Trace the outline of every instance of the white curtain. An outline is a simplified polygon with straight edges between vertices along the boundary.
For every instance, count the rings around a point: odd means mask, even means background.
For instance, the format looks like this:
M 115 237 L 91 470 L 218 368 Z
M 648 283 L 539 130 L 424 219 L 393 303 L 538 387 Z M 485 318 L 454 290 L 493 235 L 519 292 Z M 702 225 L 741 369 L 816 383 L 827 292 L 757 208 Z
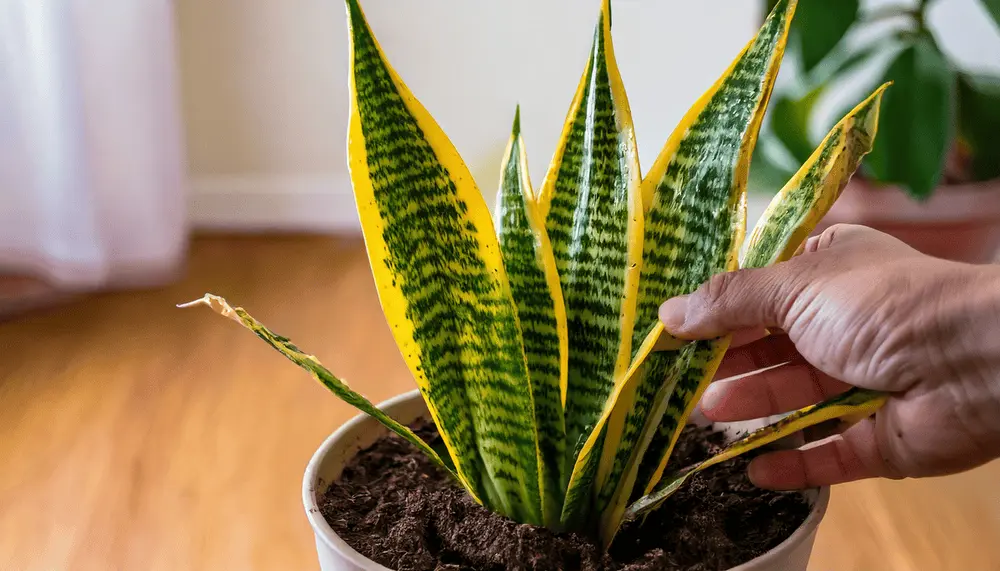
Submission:
M 186 171 L 183 156 L 172 3 L 168 0 L 0 0 L 0 274 L 36 277 L 64 291 L 159 285 L 175 276 L 186 248 Z

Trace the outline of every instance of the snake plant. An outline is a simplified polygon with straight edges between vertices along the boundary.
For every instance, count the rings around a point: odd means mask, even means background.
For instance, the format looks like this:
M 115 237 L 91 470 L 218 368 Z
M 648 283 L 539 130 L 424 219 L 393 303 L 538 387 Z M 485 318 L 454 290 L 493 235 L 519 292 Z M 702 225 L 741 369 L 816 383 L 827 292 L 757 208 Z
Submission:
M 761 28 L 731 65 L 687 113 L 650 169 L 642 175 L 628 100 L 614 54 L 610 0 L 602 2 L 589 56 L 550 167 L 540 186 L 532 186 L 517 115 L 503 162 L 495 216 L 456 149 L 387 61 L 356 0 L 346 0 L 351 36 L 349 165 L 368 255 L 384 314 L 445 446 L 438 452 L 350 388 L 309 355 L 217 295 L 198 300 L 247 327 L 342 398 L 416 445 L 486 508 L 523 523 L 592 534 L 608 547 L 624 521 L 652 511 L 694 472 L 828 419 L 871 415 L 885 400 L 881 393 L 857 390 L 795 413 L 730 445 L 721 455 L 698 466 L 666 472 L 672 448 L 727 349 L 730 338 L 661 347 L 668 335 L 656 318 L 658 305 L 672 296 L 689 293 L 713 275 L 739 269 L 746 224 L 746 186 L 751 157 L 786 44 L 797 0 L 779 0 Z M 827 211 L 874 143 L 884 85 L 841 120 L 774 200 L 747 242 L 741 267 L 760 267 L 790 259 Z

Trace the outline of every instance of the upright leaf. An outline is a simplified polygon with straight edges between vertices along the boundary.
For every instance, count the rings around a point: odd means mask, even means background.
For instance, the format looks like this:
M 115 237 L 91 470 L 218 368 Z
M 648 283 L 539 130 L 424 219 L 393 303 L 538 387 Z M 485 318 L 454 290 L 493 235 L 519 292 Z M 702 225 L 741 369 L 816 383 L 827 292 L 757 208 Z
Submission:
M 539 431 L 539 444 L 541 452 L 545 503 L 542 508 L 546 527 L 558 527 L 564 490 L 565 432 L 563 405 L 566 391 L 567 343 L 566 314 L 554 258 L 542 217 L 539 213 L 529 178 L 526 151 L 520 132 L 520 114 L 518 110 L 502 168 L 496 215 L 498 238 L 521 324 L 535 409 L 534 414 Z
M 630 505 L 624 517 L 625 521 L 636 519 L 656 509 L 696 473 L 784 438 L 794 433 L 830 420 L 854 417 L 860 419 L 867 417 L 875 412 L 885 403 L 887 396 L 883 393 L 864 389 L 854 388 L 825 402 L 796 411 L 770 425 L 757 430 L 727 446 L 724 450 L 709 459 L 689 467 L 666 479 L 653 492 Z
M 883 86 L 842 119 L 802 168 L 774 199 L 756 227 L 750 241 L 743 267 L 762 267 L 788 259 L 793 255 L 833 204 L 865 155 L 871 150 L 878 128 L 880 104 L 887 85 Z M 793 415 L 792 419 L 762 430 L 732 446 L 726 453 L 742 453 L 776 440 L 771 434 L 785 435 L 802 428 L 800 424 L 806 422 L 818 423 L 821 416 L 846 411 L 868 410 L 855 405 L 870 405 L 873 401 L 847 396 Z M 651 463 L 644 467 L 652 473 L 645 489 L 649 492 L 660 479 L 682 424 L 669 414 L 659 429 L 659 434 L 646 456 L 650 459 L 660 457 L 660 463 L 654 468 Z M 695 352 L 692 364 L 686 373 L 693 385 L 696 374 L 702 374 L 696 403 L 707 382 L 714 376 L 724 352 Z M 685 471 L 675 479 L 660 487 L 660 491 L 629 508 L 632 516 L 657 506 L 693 473 Z M 717 461 L 697 468 L 702 470 Z M 674 410 L 681 409 L 672 402 Z
M 901 52 L 890 66 L 886 74 L 886 80 L 895 83 L 895 88 L 885 95 L 882 112 L 883 134 L 875 145 L 867 164 L 868 168 L 880 182 L 904 185 L 916 197 L 922 199 L 931 195 L 941 180 L 947 156 L 952 144 L 955 109 L 955 74 L 948 61 L 930 39 L 918 38 L 913 45 Z
M 631 355 L 632 330 L 641 257 L 642 213 L 639 164 L 630 111 L 612 45 L 609 0 L 604 0 L 588 64 L 571 107 L 560 143 L 545 180 L 539 198 L 556 261 L 566 306 L 569 340 L 566 422 L 568 442 L 574 446 L 594 425 L 617 377 L 626 372 Z
M 794 0 L 782 0 L 767 19 L 761 29 L 727 71 L 691 109 L 669 140 L 643 183 L 645 222 L 643 258 L 633 343 L 638 348 L 656 331 L 658 305 L 665 299 L 692 291 L 712 275 L 737 267 L 739 250 L 745 230 L 747 177 L 754 146 L 778 70 L 796 4 Z M 617 377 L 622 383 L 615 400 L 607 402 L 600 420 L 608 425 L 608 437 L 602 446 L 596 437 L 600 423 L 583 448 L 577 467 L 588 454 L 599 453 L 597 508 L 602 510 L 601 531 L 606 544 L 613 537 L 631 491 L 644 450 L 642 444 L 660 422 L 651 418 L 658 394 L 679 394 L 683 400 L 693 395 L 698 386 L 668 386 L 682 379 L 687 358 L 696 356 L 700 344 L 694 344 L 679 351 L 653 353 L 634 375 Z
M 533 403 L 519 321 L 489 210 L 469 171 L 451 142 L 390 66 L 369 27 L 357 0 L 347 0 L 351 39 L 349 163 L 363 232 L 382 307 L 404 358 L 414 376 L 460 476 L 496 511 L 520 521 L 541 524 L 540 458 Z
M 794 170 L 786 168 L 777 161 L 772 151 L 774 143 L 778 143 L 800 164 L 805 162 L 812 153 L 813 147 L 809 134 L 809 124 L 813 117 L 816 106 L 830 87 L 861 66 L 870 63 L 874 57 L 888 54 L 898 48 L 898 40 L 894 37 L 870 42 L 861 47 L 840 52 L 834 57 L 826 58 L 823 63 L 811 71 L 807 82 L 811 87 L 803 94 L 776 95 L 761 135 L 762 142 L 771 143 L 770 147 L 762 144 L 757 147 L 750 173 L 751 189 L 779 189 L 794 175 Z M 797 17 L 793 30 L 800 22 Z M 844 109 L 843 115 L 850 110 Z
M 468 486 L 454 471 L 451 464 L 442 459 L 435 450 L 407 427 L 394 420 L 364 397 L 350 388 L 347 383 L 337 378 L 312 355 L 304 353 L 288 339 L 273 332 L 260 323 L 242 308 L 232 308 L 226 300 L 216 295 L 207 294 L 202 298 L 179 307 L 206 306 L 223 316 L 233 320 L 254 333 L 262 340 L 295 364 L 308 372 L 321 384 L 346 403 L 369 415 L 391 431 L 402 437 L 429 457 L 437 466 L 451 474 L 456 480 L 465 485 L 468 492 L 479 502 L 476 491 Z
M 883 85 L 837 124 L 798 172 L 773 199 L 751 235 L 742 267 L 759 268 L 790 259 L 834 203 L 858 167 L 863 157 L 870 152 L 877 133 L 880 105 L 887 85 Z

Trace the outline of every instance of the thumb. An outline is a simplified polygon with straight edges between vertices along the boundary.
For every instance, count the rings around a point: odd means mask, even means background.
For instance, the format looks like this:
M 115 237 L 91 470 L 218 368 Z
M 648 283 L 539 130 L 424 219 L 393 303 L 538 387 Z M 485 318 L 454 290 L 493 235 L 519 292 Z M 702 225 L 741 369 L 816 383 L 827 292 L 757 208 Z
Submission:
M 748 329 L 775 327 L 787 329 L 785 320 L 799 290 L 800 275 L 792 268 L 792 261 L 770 267 L 758 269 L 748 269 L 716 275 L 691 294 L 668 299 L 660 308 L 659 316 L 669 334 L 684 339 L 709 339 Z

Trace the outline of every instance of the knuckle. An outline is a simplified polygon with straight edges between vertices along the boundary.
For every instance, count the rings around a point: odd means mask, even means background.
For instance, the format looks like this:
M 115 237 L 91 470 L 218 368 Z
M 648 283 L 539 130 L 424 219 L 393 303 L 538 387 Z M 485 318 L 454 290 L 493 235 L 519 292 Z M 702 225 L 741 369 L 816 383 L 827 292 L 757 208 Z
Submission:
M 833 225 L 826 229 L 819 235 L 815 248 L 816 252 L 830 247 L 835 243 L 848 237 L 856 235 L 862 227 L 851 224 L 839 223 Z
M 709 306 L 716 306 L 726 302 L 732 293 L 737 290 L 734 283 L 741 278 L 741 271 L 736 272 L 730 272 L 713 275 L 704 285 L 701 289 L 702 302 Z

